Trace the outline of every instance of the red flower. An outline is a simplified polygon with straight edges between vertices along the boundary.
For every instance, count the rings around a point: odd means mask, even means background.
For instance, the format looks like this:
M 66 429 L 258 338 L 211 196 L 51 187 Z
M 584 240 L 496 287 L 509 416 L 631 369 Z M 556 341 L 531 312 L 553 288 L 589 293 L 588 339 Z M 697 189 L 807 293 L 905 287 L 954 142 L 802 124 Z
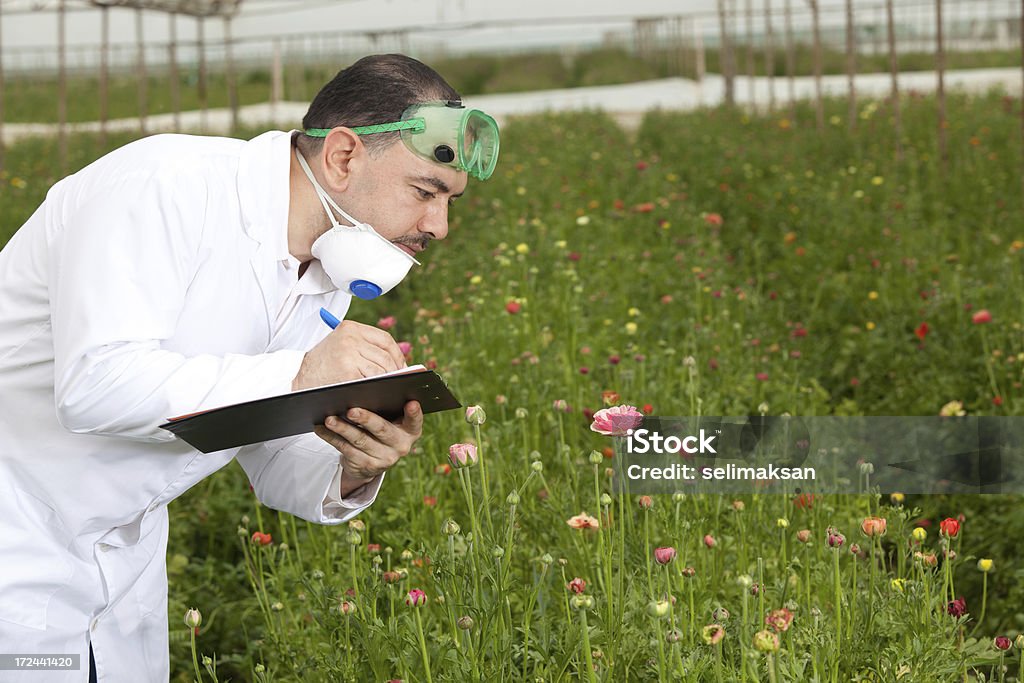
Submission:
M 924 340 L 928 333 L 930 328 L 926 322 L 922 322 L 915 330 L 914 334 L 921 340 Z
M 614 355 L 614 354 L 610 356 L 609 355 L 608 362 L 613 365 L 616 365 L 620 363 L 621 359 L 619 355 Z
M 258 544 L 264 546 L 269 545 L 272 541 L 272 535 L 257 531 L 252 534 L 251 539 L 253 543 Z
M 703 543 L 704 543 L 706 547 L 711 548 L 716 547 L 717 543 L 716 539 L 710 534 L 706 534 L 703 539 Z
M 994 639 L 993 644 L 998 650 L 1005 651 L 1010 649 L 1012 642 L 1008 637 L 1004 636 L 999 636 Z
M 654 411 L 653 406 L 649 403 L 645 404 L 644 404 L 642 408 L 642 412 L 647 415 L 651 415 Z
M 939 524 L 940 532 L 942 535 L 948 538 L 952 538 L 957 536 L 960 528 L 960 522 L 952 518 L 946 518 Z
M 965 599 L 961 596 L 955 600 L 947 603 L 947 612 L 952 616 L 958 618 L 967 614 L 968 612 Z
M 983 324 L 991 322 L 992 316 L 990 312 L 986 309 L 982 309 L 976 313 L 972 317 L 972 322 L 975 324 Z
M 633 210 L 638 213 L 648 213 L 653 211 L 655 207 L 654 202 L 643 202 L 645 203 L 638 204 L 633 207 Z
M 641 509 L 650 509 L 653 505 L 653 499 L 648 495 L 639 496 L 638 503 Z
M 643 171 L 647 169 L 649 165 L 646 161 L 641 160 L 636 162 L 635 167 L 637 171 Z
M 505 306 L 505 310 L 510 314 L 517 314 L 521 309 L 521 304 L 517 302 L 513 301 L 509 301 Z
M 757 380 L 760 381 L 767 381 L 769 377 L 768 373 L 762 372 L 760 372 L 755 375 Z
M 723 219 L 721 215 L 717 213 L 709 213 L 704 215 L 704 219 L 706 224 L 711 226 L 720 227 L 723 223 Z
M 614 456 L 614 448 L 608 446 L 603 447 L 601 452 L 604 458 L 609 459 Z
M 428 507 L 432 507 L 436 506 L 437 502 L 437 498 L 433 496 L 424 496 L 423 501 L 424 505 Z
M 992 398 L 992 402 L 994 406 L 1000 406 L 1003 404 L 1003 400 L 1000 396 L 996 396 Z
M 575 594 L 579 594 L 583 593 L 586 587 L 586 582 L 582 578 L 576 577 L 567 584 L 567 589 Z
M 579 373 L 583 375 L 585 375 L 589 373 L 589 368 L 585 366 L 583 366 L 579 368 Z
M 792 500 L 795 508 L 800 509 L 812 509 L 815 501 L 815 494 L 802 493 Z

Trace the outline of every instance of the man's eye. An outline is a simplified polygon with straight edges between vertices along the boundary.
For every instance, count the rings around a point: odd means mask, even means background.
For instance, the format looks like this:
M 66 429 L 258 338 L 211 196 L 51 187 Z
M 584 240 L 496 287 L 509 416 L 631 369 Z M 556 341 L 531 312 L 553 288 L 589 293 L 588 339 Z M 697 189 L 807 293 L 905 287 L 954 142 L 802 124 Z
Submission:
M 435 194 L 418 187 L 415 188 L 421 199 L 427 200 L 428 199 L 433 199 L 435 196 Z

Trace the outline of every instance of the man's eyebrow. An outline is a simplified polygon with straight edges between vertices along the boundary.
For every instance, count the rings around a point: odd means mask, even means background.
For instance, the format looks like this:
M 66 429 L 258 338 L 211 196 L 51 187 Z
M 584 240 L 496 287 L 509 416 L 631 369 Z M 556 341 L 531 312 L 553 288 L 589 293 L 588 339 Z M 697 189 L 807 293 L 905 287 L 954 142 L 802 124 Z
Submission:
M 419 182 L 429 185 L 439 192 L 447 194 L 451 192 L 451 188 L 443 181 L 437 177 L 429 176 L 415 176 L 411 179 Z M 451 195 L 454 197 L 461 197 L 462 193 Z

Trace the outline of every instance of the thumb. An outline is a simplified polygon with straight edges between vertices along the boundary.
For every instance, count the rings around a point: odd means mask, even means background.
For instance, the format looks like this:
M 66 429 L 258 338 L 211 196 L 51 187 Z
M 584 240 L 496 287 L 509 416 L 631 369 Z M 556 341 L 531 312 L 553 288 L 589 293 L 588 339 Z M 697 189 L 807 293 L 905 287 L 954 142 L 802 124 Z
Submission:
M 403 426 L 408 433 L 418 436 L 422 433 L 423 417 L 423 412 L 420 404 L 416 401 L 411 401 L 405 404 L 404 409 L 405 416 L 403 422 Z

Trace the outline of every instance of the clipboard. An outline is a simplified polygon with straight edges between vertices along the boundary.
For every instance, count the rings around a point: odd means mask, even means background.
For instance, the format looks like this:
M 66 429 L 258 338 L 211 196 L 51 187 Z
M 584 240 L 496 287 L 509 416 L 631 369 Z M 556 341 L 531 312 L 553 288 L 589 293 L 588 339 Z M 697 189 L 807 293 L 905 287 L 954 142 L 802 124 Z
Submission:
M 437 373 L 418 365 L 374 377 L 314 388 L 216 408 L 168 419 L 160 428 L 171 432 L 201 452 L 206 453 L 312 432 L 316 425 L 323 425 L 326 417 L 334 415 L 343 419 L 349 408 L 360 407 L 391 421 L 402 416 L 405 403 L 411 400 L 419 401 L 424 414 L 459 408 L 460 404 Z

